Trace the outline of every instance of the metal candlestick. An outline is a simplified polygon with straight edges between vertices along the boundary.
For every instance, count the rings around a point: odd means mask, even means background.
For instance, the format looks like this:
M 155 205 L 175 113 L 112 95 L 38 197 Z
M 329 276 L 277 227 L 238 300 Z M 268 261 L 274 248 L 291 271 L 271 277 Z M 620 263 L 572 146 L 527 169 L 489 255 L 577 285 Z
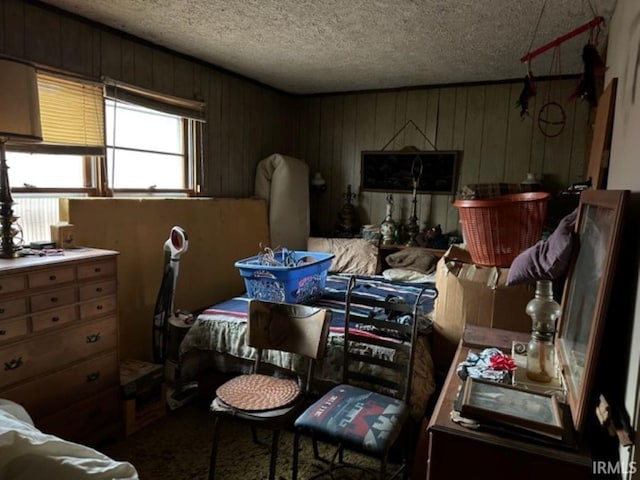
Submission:
M 405 229 L 408 238 L 405 244 L 407 246 L 417 246 L 416 236 L 418 235 L 420 230 L 417 217 L 417 190 L 423 169 L 422 159 L 417 155 L 413 161 L 411 169 L 413 180 L 413 187 L 412 210 Z

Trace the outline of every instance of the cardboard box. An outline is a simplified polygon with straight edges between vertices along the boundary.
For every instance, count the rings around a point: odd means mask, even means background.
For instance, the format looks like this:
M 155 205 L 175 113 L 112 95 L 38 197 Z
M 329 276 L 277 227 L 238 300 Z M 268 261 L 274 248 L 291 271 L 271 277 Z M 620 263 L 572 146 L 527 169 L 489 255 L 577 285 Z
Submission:
M 436 281 L 438 296 L 435 302 L 432 354 L 437 372 L 446 372 L 449 368 L 465 325 L 469 324 L 516 331 L 529 332 L 531 328 L 531 319 L 525 312 L 526 305 L 534 296 L 534 285 L 521 285 L 508 287 L 505 285 L 509 268 L 482 266 L 474 264 L 468 251 L 454 245 L 450 247 L 437 264 Z
M 55 224 L 50 225 L 51 237 L 52 241 L 54 241 L 57 248 L 67 249 L 75 247 L 75 241 L 74 237 L 75 233 L 75 226 L 66 222 L 60 222 Z

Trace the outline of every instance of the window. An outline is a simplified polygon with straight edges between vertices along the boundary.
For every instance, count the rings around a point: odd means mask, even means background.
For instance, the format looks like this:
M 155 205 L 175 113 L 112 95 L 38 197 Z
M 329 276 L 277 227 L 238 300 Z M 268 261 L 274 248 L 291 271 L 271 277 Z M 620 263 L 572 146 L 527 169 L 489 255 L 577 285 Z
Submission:
M 188 194 L 198 191 L 197 177 L 199 145 L 204 114 L 204 103 L 163 95 L 133 86 L 107 79 L 105 91 L 106 101 L 106 134 L 107 156 L 105 177 L 112 192 L 160 192 L 168 194 Z
M 16 204 L 13 209 L 25 243 L 50 238 L 49 226 L 59 220 L 58 198 L 73 196 L 107 196 L 132 193 L 138 195 L 188 195 L 198 191 L 200 140 L 204 118 L 204 104 L 162 95 L 107 80 L 104 84 L 38 71 L 38 88 L 43 136 L 42 144 L 8 145 L 9 181 Z
M 188 141 L 195 131 L 194 121 L 170 114 L 153 110 L 145 107 L 106 100 L 106 111 L 107 178 L 109 184 L 114 191 L 126 189 L 131 190 L 193 191 L 195 187 L 192 172 L 196 169 L 188 155 Z

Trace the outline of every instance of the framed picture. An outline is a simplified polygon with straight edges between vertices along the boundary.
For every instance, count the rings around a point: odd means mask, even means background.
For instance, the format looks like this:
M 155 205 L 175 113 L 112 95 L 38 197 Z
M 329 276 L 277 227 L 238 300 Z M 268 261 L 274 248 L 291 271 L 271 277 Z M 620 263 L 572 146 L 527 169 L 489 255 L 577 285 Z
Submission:
M 441 194 L 454 195 L 456 191 L 459 165 L 459 151 L 361 151 L 361 191 L 413 193 L 413 179 L 419 177 L 416 193 Z
M 580 197 L 574 246 L 574 259 L 565 283 L 562 304 L 563 308 L 559 321 L 556 345 L 559 360 L 563 367 L 568 403 L 571 408 L 574 427 L 578 433 L 582 431 L 588 406 L 605 322 L 622 232 L 622 222 L 629 194 L 628 190 L 585 190 Z
M 557 400 L 554 396 L 519 389 L 506 384 L 475 379 L 469 377 L 465 382 L 460 411 L 463 416 L 487 422 L 504 424 L 556 437 L 561 439 L 564 431 L 561 412 Z

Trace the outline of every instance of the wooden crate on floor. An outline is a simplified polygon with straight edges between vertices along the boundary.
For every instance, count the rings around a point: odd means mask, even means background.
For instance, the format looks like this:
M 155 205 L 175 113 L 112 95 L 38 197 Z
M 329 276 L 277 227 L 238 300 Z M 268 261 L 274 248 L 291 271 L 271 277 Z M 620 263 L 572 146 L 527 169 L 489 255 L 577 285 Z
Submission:
M 153 422 L 166 415 L 166 388 L 164 382 L 149 392 L 150 398 L 133 398 L 123 400 L 123 409 L 125 417 L 125 433 L 128 436 L 138 431 Z
M 123 402 L 123 408 L 125 420 L 125 432 L 127 436 L 136 432 L 166 414 L 166 389 L 164 379 L 164 369 L 162 365 L 136 360 L 125 360 L 121 365 L 120 371 Z

